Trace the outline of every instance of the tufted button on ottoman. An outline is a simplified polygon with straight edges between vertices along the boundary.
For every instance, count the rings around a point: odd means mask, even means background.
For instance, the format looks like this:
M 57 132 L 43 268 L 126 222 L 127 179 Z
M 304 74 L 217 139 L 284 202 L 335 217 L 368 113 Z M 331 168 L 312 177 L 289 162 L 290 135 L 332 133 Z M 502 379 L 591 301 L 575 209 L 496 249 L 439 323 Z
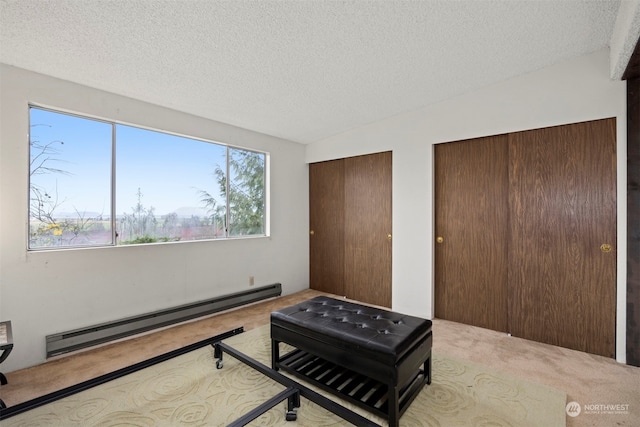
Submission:
M 328 297 L 321 296 L 271 313 L 272 369 L 283 369 L 349 401 L 387 419 L 390 426 L 398 426 L 400 417 L 425 384 L 431 384 L 431 373 L 432 321 Z M 281 357 L 279 343 L 286 343 L 296 348 Z

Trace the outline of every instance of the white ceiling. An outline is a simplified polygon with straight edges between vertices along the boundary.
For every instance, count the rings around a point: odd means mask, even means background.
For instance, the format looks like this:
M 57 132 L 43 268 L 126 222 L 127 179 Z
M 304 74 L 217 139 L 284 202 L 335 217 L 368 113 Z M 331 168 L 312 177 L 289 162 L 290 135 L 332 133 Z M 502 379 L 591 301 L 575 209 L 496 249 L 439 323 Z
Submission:
M 561 61 L 608 47 L 621 1 L 554 0 L 364 1 L 293 0 L 263 1 L 59 0 L 0 0 L 0 62 L 24 68 L 174 109 L 302 143 L 310 143 L 368 123 L 409 111 Z

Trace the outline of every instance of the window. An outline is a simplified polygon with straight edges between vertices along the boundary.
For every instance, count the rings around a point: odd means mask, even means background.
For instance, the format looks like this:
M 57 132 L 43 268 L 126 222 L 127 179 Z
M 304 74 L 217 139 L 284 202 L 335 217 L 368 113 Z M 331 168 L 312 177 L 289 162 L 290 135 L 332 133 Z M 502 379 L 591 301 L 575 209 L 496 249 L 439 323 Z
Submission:
M 30 106 L 29 250 L 43 249 L 202 240 L 266 234 L 266 197 L 265 184 L 267 154 L 200 140 Z

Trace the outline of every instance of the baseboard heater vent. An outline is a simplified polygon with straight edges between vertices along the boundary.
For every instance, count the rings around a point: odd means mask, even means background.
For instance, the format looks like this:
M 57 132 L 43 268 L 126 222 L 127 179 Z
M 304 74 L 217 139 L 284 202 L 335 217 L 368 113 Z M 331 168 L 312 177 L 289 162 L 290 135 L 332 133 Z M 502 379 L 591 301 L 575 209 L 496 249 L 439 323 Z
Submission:
M 194 303 L 179 306 L 150 313 L 61 333 L 46 336 L 46 348 L 47 358 L 105 343 L 151 330 L 167 326 L 251 303 L 281 295 L 281 283 L 270 285 Z

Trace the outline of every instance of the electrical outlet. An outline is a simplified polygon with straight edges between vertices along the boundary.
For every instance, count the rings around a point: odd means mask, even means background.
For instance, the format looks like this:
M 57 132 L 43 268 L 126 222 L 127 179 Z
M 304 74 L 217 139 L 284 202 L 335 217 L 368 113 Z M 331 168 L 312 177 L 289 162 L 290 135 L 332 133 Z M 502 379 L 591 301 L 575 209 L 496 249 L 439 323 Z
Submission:
M 254 286 L 254 276 L 249 276 L 249 286 Z

